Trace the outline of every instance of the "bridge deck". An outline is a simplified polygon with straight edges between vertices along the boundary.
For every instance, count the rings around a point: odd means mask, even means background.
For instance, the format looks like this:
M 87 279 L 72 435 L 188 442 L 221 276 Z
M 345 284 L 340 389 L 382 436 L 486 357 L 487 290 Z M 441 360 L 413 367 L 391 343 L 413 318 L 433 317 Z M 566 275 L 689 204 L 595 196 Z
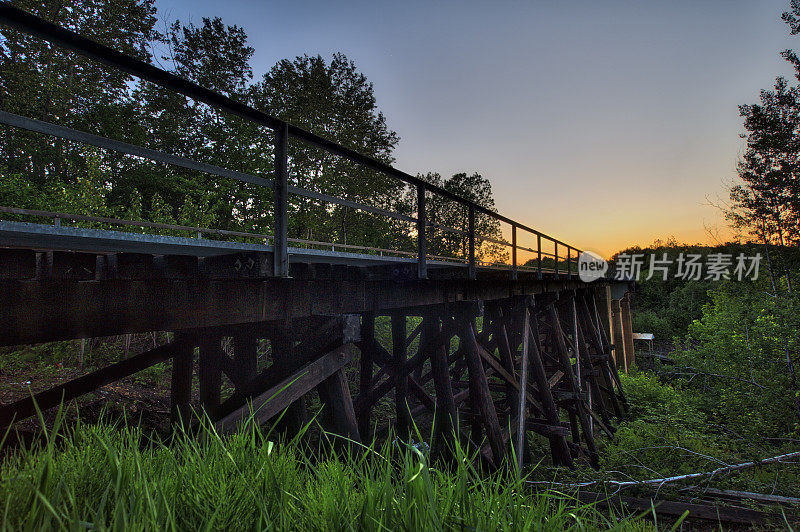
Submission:
M 272 246 L 155 235 L 142 235 L 110 231 L 2 221 L 0 229 L 0 261 L 0 297 L 5 303 L 0 309 L 0 346 L 158 330 L 179 330 L 206 327 L 245 325 L 307 317 L 368 312 L 385 313 L 397 309 L 471 301 L 483 301 L 583 287 L 579 280 L 547 271 L 519 271 L 517 280 L 512 280 L 510 268 L 478 267 L 474 279 L 469 279 L 465 264 L 432 261 L 429 265 L 428 279 L 418 279 L 416 260 L 402 257 L 385 257 L 344 252 L 291 248 L 289 278 L 274 278 Z

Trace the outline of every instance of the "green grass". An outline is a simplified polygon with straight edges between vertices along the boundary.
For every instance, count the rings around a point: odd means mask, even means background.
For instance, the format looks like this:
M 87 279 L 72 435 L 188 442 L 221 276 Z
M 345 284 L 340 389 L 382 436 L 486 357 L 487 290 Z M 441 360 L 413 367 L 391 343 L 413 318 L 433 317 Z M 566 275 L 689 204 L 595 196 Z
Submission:
M 37 445 L 7 455 L 0 468 L 0 498 L 3 502 L 0 524 L 3 530 L 36 530 L 43 529 L 96 530 L 110 529 L 239 530 L 269 529 L 288 530 L 439 530 L 446 529 L 511 530 L 528 529 L 545 530 L 650 529 L 653 525 L 641 520 L 616 519 L 554 492 L 531 494 L 510 470 L 486 476 L 473 469 L 471 457 L 458 448 L 456 465 L 444 469 L 428 463 L 426 456 L 409 445 L 387 443 L 380 447 L 353 447 L 347 455 L 310 449 L 298 439 L 277 444 L 268 433 L 250 423 L 236 434 L 222 438 L 210 431 L 193 438 L 178 430 L 169 444 L 146 437 L 140 428 L 101 422 L 95 425 L 80 424 L 66 429 L 59 421 Z

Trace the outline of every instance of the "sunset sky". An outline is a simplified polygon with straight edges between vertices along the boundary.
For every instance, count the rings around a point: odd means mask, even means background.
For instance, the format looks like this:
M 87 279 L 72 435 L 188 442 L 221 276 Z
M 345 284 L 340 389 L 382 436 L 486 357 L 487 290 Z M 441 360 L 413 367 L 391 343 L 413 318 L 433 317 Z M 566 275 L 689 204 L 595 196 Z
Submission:
M 710 242 L 707 230 L 718 231 L 722 240 L 730 234 L 719 211 L 706 202 L 725 202 L 744 143 L 737 105 L 757 101 L 759 90 L 771 86 L 776 75 L 793 73 L 778 55 L 782 49 L 800 46 L 780 18 L 789 0 L 526 2 L 352 2 L 157 0 L 161 19 L 199 22 L 203 16 L 221 16 L 226 23 L 244 26 L 256 51 L 252 64 L 258 78 L 281 58 L 343 51 L 374 84 L 378 105 L 401 140 L 395 153 L 397 167 L 410 173 L 434 171 L 446 174 L 477 171 L 491 179 L 500 212 L 582 248 L 608 255 L 624 247 L 673 236 L 684 242 Z

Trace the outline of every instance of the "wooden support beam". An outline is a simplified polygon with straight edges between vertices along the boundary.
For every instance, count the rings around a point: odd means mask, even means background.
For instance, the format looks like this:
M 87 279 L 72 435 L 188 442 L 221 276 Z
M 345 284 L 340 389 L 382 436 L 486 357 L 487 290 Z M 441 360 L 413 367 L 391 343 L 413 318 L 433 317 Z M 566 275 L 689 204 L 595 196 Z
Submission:
M 624 347 L 621 304 L 619 300 L 611 300 L 611 309 L 612 331 L 613 343 L 611 344 L 613 352 L 613 356 L 616 366 L 624 372 L 627 372 L 627 368 Z
M 198 369 L 200 398 L 201 406 L 212 420 L 216 420 L 218 416 L 221 399 L 222 372 L 218 363 L 221 338 L 215 335 L 213 336 L 201 333 L 199 341 L 199 371 Z
M 530 316 L 528 321 L 530 334 L 529 349 L 529 356 L 530 368 L 535 382 L 538 388 L 544 416 L 550 425 L 558 425 L 560 421 L 558 409 L 552 394 L 550 385 L 542 359 L 539 343 L 539 331 L 535 316 Z M 556 434 L 549 436 L 552 457 L 555 464 L 573 467 L 573 462 L 565 436 Z M 527 305 L 525 315 L 528 316 Z
M 358 421 L 359 433 L 366 443 L 372 440 L 372 432 L 370 423 L 371 407 L 371 403 L 365 400 L 369 395 L 372 389 L 372 380 L 375 345 L 376 340 L 374 335 L 375 319 L 374 313 L 366 313 L 362 315 L 361 334 L 361 340 L 358 345 L 360 352 L 359 400 L 363 401 L 365 406 L 358 414 Z
M 346 343 L 350 343 L 358 340 L 358 334 L 353 329 L 358 326 L 348 316 L 330 319 L 316 328 L 313 333 L 306 334 L 301 341 L 292 347 L 291 362 L 296 365 L 292 368 L 298 368 L 335 349 Z M 220 406 L 220 413 L 224 415 L 245 405 L 248 399 L 273 385 L 279 380 L 286 376 L 286 373 L 280 374 L 274 367 L 269 367 L 247 383 L 242 390 L 238 390 Z M 285 326 L 271 331 L 273 340 L 289 333 L 294 338 L 292 331 Z M 283 353 L 288 349 L 279 348 Z
M 493 356 L 478 342 L 478 351 L 482 359 L 493 369 L 495 374 L 504 380 L 516 393 L 515 403 L 519 399 L 521 390 L 520 384 L 517 381 L 512 375 L 508 373 L 501 363 Z M 537 410 L 541 410 L 541 406 L 535 399 L 531 393 L 526 391 L 525 397 L 526 397 L 528 403 L 535 407 Z
M 412 421 L 407 398 L 408 392 L 407 375 L 395 375 L 396 430 L 398 437 L 406 439 L 409 435 Z M 406 316 L 402 314 L 392 314 L 391 319 L 392 341 L 392 350 L 393 360 L 396 367 L 402 368 L 406 365 L 407 359 L 406 343 L 407 323 Z
M 566 438 L 570 430 L 562 425 L 550 425 L 550 424 L 528 421 L 526 425 L 527 430 L 529 430 L 546 437 L 551 438 L 555 437 Z
M 171 359 L 185 348 L 183 337 L 180 341 L 161 346 L 56 386 L 10 404 L 0 407 L 0 427 L 7 427 L 13 422 L 28 418 L 36 413 L 35 403 L 38 408 L 43 411 L 96 390 L 101 387 L 148 368 L 158 363 Z
M 604 428 L 610 425 L 610 420 L 606 403 L 615 398 L 613 394 L 609 395 L 602 392 L 601 388 L 598 383 L 599 371 L 593 370 L 591 362 L 586 361 L 584 365 L 586 366 L 586 373 L 583 389 L 589 389 L 589 397 L 587 409 L 590 415 L 594 412 L 599 413 L 599 418 L 603 421 L 599 424 Z M 586 346 L 586 340 L 584 336 L 584 327 L 578 326 L 578 344 L 582 346 Z M 594 420 L 596 416 L 591 416 Z
M 521 358 L 520 380 L 519 387 L 519 395 L 517 401 L 516 419 L 517 427 L 516 453 L 518 476 L 521 477 L 523 465 L 524 450 L 526 443 L 525 439 L 526 417 L 526 398 L 529 358 L 529 341 L 530 337 L 529 312 L 526 304 L 524 311 L 523 340 Z
M 548 379 L 548 384 L 551 389 L 559 383 L 562 379 L 564 375 L 564 371 L 558 370 Z
M 470 392 L 470 398 L 483 424 L 492 453 L 493 461 L 497 466 L 501 463 L 505 455 L 505 446 L 499 421 L 488 385 L 473 327 L 473 318 L 468 314 L 461 315 L 460 339 L 465 345 L 466 350 L 465 355 L 469 372 Z
M 607 363 L 610 375 L 617 388 L 617 393 L 622 404 L 624 412 L 627 412 L 629 408 L 626 397 L 614 358 L 612 350 L 612 345 L 604 325 L 605 320 L 598 312 L 598 308 L 595 297 L 589 292 L 588 298 L 591 302 L 589 309 L 597 319 L 600 339 L 603 347 L 603 351 L 608 357 Z M 608 320 L 610 320 L 610 298 L 608 304 L 609 313 Z M 610 288 L 609 290 L 609 299 L 610 297 Z
M 598 415 L 593 409 L 587 409 L 587 413 L 591 416 L 600 428 L 609 438 L 613 438 L 614 432 L 606 423 L 602 416 Z
M 281 330 L 275 331 L 270 339 L 273 363 L 270 371 L 275 373 L 279 377 L 284 378 L 296 372 L 303 364 L 303 360 L 296 356 L 295 337 L 291 329 L 287 327 Z M 305 397 L 300 397 L 292 403 L 282 412 L 280 419 L 274 427 L 277 432 L 285 434 L 289 438 L 293 437 L 301 431 L 308 421 Z
M 416 355 L 411 359 L 418 358 L 423 361 L 423 363 L 418 364 L 413 371 L 414 378 L 419 382 L 421 379 L 423 370 L 424 360 L 428 358 L 423 352 L 423 347 L 421 343 L 419 343 Z M 422 327 L 422 321 L 421 319 L 406 339 L 406 350 L 408 351 L 416 337 L 421 333 Z
M 413 377 L 409 377 L 408 380 L 409 391 L 420 401 L 424 407 L 433 413 L 435 410 L 435 401 L 427 392 Z
M 446 345 L 442 340 L 440 318 L 434 315 L 427 315 L 423 317 L 420 345 L 429 354 L 432 374 L 436 396 L 434 424 L 434 439 L 431 450 L 437 455 L 448 455 L 452 453 L 457 423 L 456 411 L 449 371 L 450 362 L 448 358 L 449 338 Z
M 374 361 L 384 366 L 372 380 L 371 388 L 368 394 L 363 397 L 359 396 L 355 404 L 356 409 L 359 413 L 368 405 L 372 405 L 381 398 L 392 390 L 398 378 L 406 378 L 425 362 L 425 351 L 419 351 L 409 360 L 404 364 L 398 366 L 398 361 L 391 355 L 379 343 L 374 342 Z M 382 382 L 380 381 L 387 374 L 390 376 Z M 428 381 L 423 377 L 421 384 Z
M 343 367 L 352 359 L 351 344 L 346 344 L 330 352 L 303 366 L 297 371 L 276 383 L 244 405 L 234 410 L 215 423 L 215 428 L 221 432 L 231 432 L 252 414 L 254 422 L 263 423 L 274 417 L 291 404 L 314 388 Z
M 194 334 L 176 333 L 174 351 L 175 355 L 172 362 L 170 401 L 171 424 L 179 423 L 188 428 L 191 413 L 191 401 L 193 366 L 193 358 L 196 340 Z
M 561 363 L 561 368 L 564 372 L 570 389 L 576 393 L 580 391 L 570 360 L 569 353 L 562 333 L 558 314 L 554 307 L 549 307 L 549 321 L 554 333 L 555 343 L 557 354 Z M 574 410 L 580 424 L 583 434 L 583 438 L 587 445 L 590 462 L 594 468 L 599 467 L 599 458 L 589 418 L 585 410 L 584 403 L 579 400 L 576 401 Z
M 322 381 L 317 387 L 323 407 L 322 418 L 326 431 L 340 437 L 334 440 L 334 448 L 344 449 L 348 447 L 351 442 L 361 442 L 358 426 L 351 396 L 344 371 L 340 368 L 329 377 Z
M 627 292 L 619 304 L 621 304 L 623 336 L 623 340 L 625 348 L 626 368 L 631 368 L 635 363 L 635 356 L 632 325 L 632 319 L 630 305 L 631 294 Z
M 243 383 L 253 379 L 257 375 L 258 357 L 258 339 L 255 335 L 238 334 L 233 336 L 234 360 L 239 371 L 239 380 Z
M 622 417 L 623 413 L 620 403 L 614 390 L 614 381 L 610 370 L 608 358 L 605 354 L 604 346 L 597 329 L 597 323 L 594 319 L 584 298 L 581 298 L 579 308 L 581 316 L 581 332 L 587 334 L 589 343 L 593 346 L 596 354 L 600 355 L 595 364 L 599 372 L 599 378 L 600 382 L 594 379 L 598 397 L 601 402 L 601 407 L 600 412 L 607 424 L 610 424 L 605 414 L 605 409 L 604 399 L 610 403 L 615 415 L 619 419 Z M 600 395 L 600 385 L 602 382 L 610 393 Z
M 497 348 L 500 362 L 505 371 L 516 381 L 516 372 L 514 362 L 507 336 L 506 329 L 506 320 L 501 307 L 498 302 L 488 303 L 485 304 L 484 329 L 491 335 L 492 341 L 492 346 Z M 506 383 L 506 390 L 505 401 L 507 406 L 513 411 L 517 411 L 518 389 L 509 383 Z M 487 352 L 493 354 L 494 349 L 486 348 Z
M 422 322 L 421 320 L 408 336 L 406 339 L 406 349 L 408 349 L 416 338 L 421 332 L 422 328 Z
M 204 352 L 205 359 L 204 363 L 210 371 L 222 372 L 238 388 L 243 387 L 247 381 L 247 377 L 245 374 L 245 368 L 234 358 L 233 360 L 223 349 L 221 343 L 222 337 L 215 333 L 209 333 L 209 331 L 204 331 L 204 335 L 210 338 L 216 338 L 219 340 L 208 343 L 208 348 Z M 250 378 L 255 376 L 251 374 Z

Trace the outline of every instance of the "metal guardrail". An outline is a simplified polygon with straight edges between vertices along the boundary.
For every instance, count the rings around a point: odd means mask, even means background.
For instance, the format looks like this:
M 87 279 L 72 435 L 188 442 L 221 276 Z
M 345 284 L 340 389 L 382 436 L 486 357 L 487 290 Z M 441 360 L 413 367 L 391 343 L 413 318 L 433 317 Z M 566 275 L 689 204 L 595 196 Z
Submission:
M 140 220 L 121 219 L 97 216 L 4 206 L 0 206 L 0 213 L 37 218 L 44 218 L 51 219 L 55 227 L 64 227 L 63 223 L 68 221 L 94 223 L 106 225 L 117 225 L 164 230 L 169 231 L 194 233 L 199 240 L 205 235 L 245 238 L 259 241 L 263 240 L 268 247 L 274 236 L 261 234 L 163 223 Z M 315 240 L 292 238 L 288 238 L 288 243 L 333 251 L 354 250 L 365 256 L 396 257 L 416 258 L 416 253 L 392 249 Z M 429 254 L 428 258 L 441 264 L 466 264 L 467 258 Z M 507 270 L 508 266 L 487 261 L 479 261 L 482 267 Z M 536 267 L 520 266 L 521 271 L 536 271 Z M 556 271 L 552 268 L 544 268 L 543 271 L 549 274 Z M 291 251 L 298 247 L 290 247 Z
M 295 194 L 417 224 L 417 253 L 362 247 L 367 249 L 417 257 L 418 277 L 427 278 L 427 258 L 442 258 L 427 254 L 427 230 L 433 228 L 459 233 L 468 238 L 467 266 L 469 278 L 475 279 L 476 258 L 475 253 L 476 239 L 511 247 L 512 254 L 511 275 L 514 280 L 519 269 L 531 269 L 517 264 L 517 250 L 536 253 L 536 269 L 541 279 L 543 258 L 552 257 L 555 265 L 554 274 L 559 277 L 559 261 L 566 261 L 567 269 L 564 273 L 570 278 L 577 273 L 577 260 L 581 250 L 438 186 L 345 147 L 156 67 L 37 17 L 6 3 L 0 3 L 0 23 L 63 48 L 204 103 L 218 110 L 232 114 L 271 129 L 275 135 L 275 174 L 273 180 L 232 170 L 45 122 L 0 111 L 0 123 L 153 160 L 274 189 L 274 235 L 255 235 L 230 231 L 203 229 L 199 232 L 230 236 L 267 238 L 273 240 L 275 276 L 288 277 L 288 194 Z M 292 186 L 288 182 L 288 141 L 294 138 L 383 174 L 401 180 L 417 189 L 417 216 L 413 217 L 372 206 Z M 468 231 L 426 223 L 426 195 L 427 191 L 465 206 L 468 211 Z M 512 243 L 476 235 L 475 225 L 476 213 L 488 216 L 511 226 Z M 536 236 L 537 249 L 517 245 L 517 230 Z M 129 224 L 152 227 L 168 225 L 137 221 Z M 553 245 L 553 253 L 542 251 L 542 240 Z M 184 230 L 200 230 L 181 226 L 170 226 Z M 353 245 L 335 244 L 347 248 Z

